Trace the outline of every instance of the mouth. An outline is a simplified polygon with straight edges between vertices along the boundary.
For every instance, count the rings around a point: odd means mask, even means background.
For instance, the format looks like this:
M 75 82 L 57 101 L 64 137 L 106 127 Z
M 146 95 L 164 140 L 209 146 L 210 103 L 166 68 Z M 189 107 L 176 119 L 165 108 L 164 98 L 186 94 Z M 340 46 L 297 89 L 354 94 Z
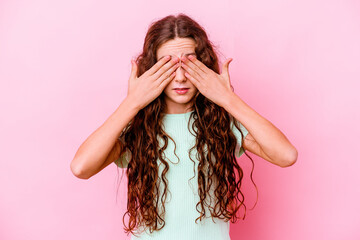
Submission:
M 189 88 L 174 88 L 173 91 L 174 89 L 176 93 L 180 94 L 184 94 L 188 92 Z

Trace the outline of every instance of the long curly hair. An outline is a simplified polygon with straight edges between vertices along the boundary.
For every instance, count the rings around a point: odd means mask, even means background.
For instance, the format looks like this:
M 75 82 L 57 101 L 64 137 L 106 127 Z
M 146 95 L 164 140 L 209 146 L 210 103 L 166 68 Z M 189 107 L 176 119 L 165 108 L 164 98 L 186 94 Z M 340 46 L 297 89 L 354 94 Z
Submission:
M 223 108 L 219 106 L 198 92 L 193 99 L 193 111 L 190 117 L 194 119 L 192 128 L 196 135 L 196 144 L 191 150 L 197 149 L 198 170 L 197 168 L 198 193 L 201 201 L 197 203 L 196 208 L 200 215 L 195 222 L 205 217 L 205 206 L 211 210 L 211 217 L 217 217 L 226 221 L 236 222 L 237 218 L 236 214 L 242 205 L 245 209 L 243 220 L 246 214 L 246 207 L 244 203 L 244 196 L 240 189 L 243 177 L 243 171 L 237 162 L 235 154 L 237 140 L 231 129 L 231 121 L 241 133 L 243 142 L 244 136 L 235 119 Z M 165 225 L 164 212 L 158 212 L 160 175 L 158 175 L 158 160 L 165 166 L 160 176 L 165 188 L 161 197 L 162 210 L 165 210 L 165 202 L 167 194 L 167 181 L 166 174 L 169 169 L 169 163 L 163 159 L 163 153 L 167 146 L 169 137 L 175 143 L 173 139 L 162 129 L 161 124 L 165 107 L 164 92 L 141 110 L 135 116 L 124 129 L 119 138 L 122 143 L 120 149 L 120 155 L 127 151 L 131 153 L 126 172 L 128 179 L 128 191 L 127 210 L 123 217 L 126 234 L 130 232 L 135 236 L 134 229 L 143 226 L 148 228 L 151 232 L 161 230 Z M 191 38 L 195 40 L 196 46 L 195 51 L 197 58 L 209 68 L 219 74 L 218 58 L 214 50 L 213 44 L 209 40 L 205 31 L 198 23 L 188 16 L 181 13 L 176 16 L 172 15 L 167 16 L 151 24 L 146 35 L 142 52 L 136 59 L 138 67 L 137 76 L 140 76 L 156 63 L 156 51 L 164 43 L 177 37 L 182 38 Z M 208 194 L 215 194 L 215 206 L 209 206 L 205 200 Z M 251 171 L 251 179 L 257 189 L 256 185 L 252 179 L 254 163 L 250 156 L 245 153 L 251 160 L 253 167 Z M 163 140 L 164 146 L 160 148 L 157 136 Z M 125 225 L 125 215 L 129 215 L 129 223 Z M 214 182 L 215 186 L 213 193 L 208 192 Z M 240 150 L 245 151 L 242 146 Z

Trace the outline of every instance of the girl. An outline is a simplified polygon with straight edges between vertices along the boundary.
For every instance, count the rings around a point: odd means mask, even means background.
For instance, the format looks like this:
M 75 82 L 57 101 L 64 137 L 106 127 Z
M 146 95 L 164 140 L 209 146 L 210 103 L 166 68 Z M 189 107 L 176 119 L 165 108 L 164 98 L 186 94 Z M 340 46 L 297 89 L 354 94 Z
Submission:
M 127 96 L 112 115 L 80 146 L 71 164 L 71 169 L 75 176 L 86 180 L 113 162 L 120 168 L 125 168 L 128 179 L 128 194 L 127 211 L 123 217 L 126 233 L 132 232 L 132 239 L 213 239 L 218 240 L 229 239 L 229 220 L 236 221 L 239 208 L 244 205 L 244 198 L 240 189 L 243 172 L 236 159 L 247 150 L 274 164 L 283 167 L 291 166 L 297 160 L 297 151 L 281 131 L 251 108 L 234 93 L 230 81 L 228 66 L 232 59 L 227 59 L 219 72 L 218 59 L 204 29 L 191 18 L 183 14 L 176 16 L 170 15 L 152 24 L 147 32 L 142 52 L 132 64 L 132 69 L 128 84 Z M 125 225 L 125 215 L 129 216 L 128 225 Z

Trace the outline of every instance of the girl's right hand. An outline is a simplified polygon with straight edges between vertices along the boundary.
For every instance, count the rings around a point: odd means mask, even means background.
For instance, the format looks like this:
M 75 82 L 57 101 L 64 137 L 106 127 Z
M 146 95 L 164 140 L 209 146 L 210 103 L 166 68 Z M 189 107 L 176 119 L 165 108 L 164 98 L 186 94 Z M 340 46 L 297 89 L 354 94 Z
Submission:
M 150 69 L 145 72 L 139 77 L 136 76 L 138 67 L 135 61 L 131 61 L 132 64 L 131 75 L 128 82 L 128 93 L 127 97 L 135 101 L 137 106 L 141 109 L 145 107 L 157 97 L 161 94 L 164 89 L 170 82 L 175 76 L 175 71 L 179 65 L 179 57 L 171 58 L 171 56 L 166 56 L 161 59 L 154 65 Z

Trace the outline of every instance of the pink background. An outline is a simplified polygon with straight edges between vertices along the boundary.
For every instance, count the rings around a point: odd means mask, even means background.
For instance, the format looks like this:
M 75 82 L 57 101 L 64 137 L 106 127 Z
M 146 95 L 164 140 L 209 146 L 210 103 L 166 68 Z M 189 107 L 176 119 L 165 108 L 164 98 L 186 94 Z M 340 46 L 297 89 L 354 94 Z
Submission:
M 37 0 L 27 1 L 1 0 L 0 5 L 0 48 L 1 110 L 0 139 L 1 143 L 0 174 L 0 238 L 5 240 L 128 239 L 123 230 L 122 218 L 126 205 L 127 180 L 125 174 L 116 199 L 117 176 L 122 174 L 113 164 L 88 180 L 77 179 L 70 171 L 70 163 L 76 151 L 85 138 L 104 122 L 126 96 L 131 59 L 141 51 L 146 31 L 150 23 L 169 14 L 186 13 L 204 26 L 213 42 L 219 49 L 221 61 L 230 56 L 234 59 L 230 66 L 230 74 L 236 93 L 255 110 L 269 120 L 283 132 L 299 151 L 298 162 L 290 168 L 280 168 L 252 154 L 255 164 L 254 178 L 259 190 L 259 200 L 254 210 L 247 212 L 245 220 L 231 225 L 231 240 L 249 240 L 360 239 L 360 200 L 359 175 L 360 160 L 357 153 L 359 143 L 360 35 L 360 1 L 331 0 L 217 1 L 133 1 L 53 1 Z M 256 192 L 250 180 L 250 161 L 244 154 L 239 160 L 246 170 L 245 183 L 245 202 L 250 209 L 255 204 Z

